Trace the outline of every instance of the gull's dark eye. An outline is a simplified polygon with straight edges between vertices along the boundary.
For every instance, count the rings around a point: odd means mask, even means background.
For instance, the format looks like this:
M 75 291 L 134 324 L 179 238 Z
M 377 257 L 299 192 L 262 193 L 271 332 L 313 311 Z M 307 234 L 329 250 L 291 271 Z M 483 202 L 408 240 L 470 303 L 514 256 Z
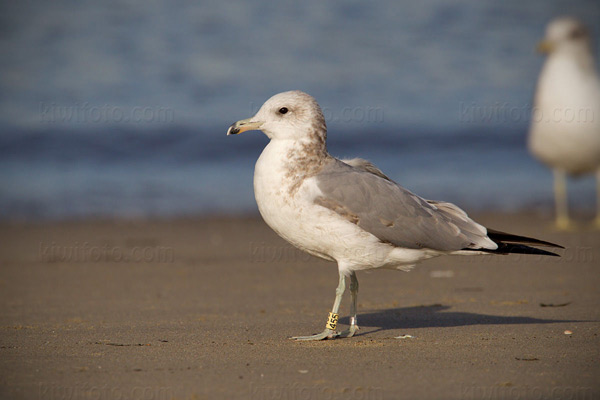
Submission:
M 587 36 L 587 30 L 583 27 L 579 27 L 577 28 L 576 28 L 570 32 L 569 37 L 572 39 L 578 39 Z
M 281 114 L 286 114 L 288 112 L 288 108 L 284 107 L 281 108 L 277 111 Z

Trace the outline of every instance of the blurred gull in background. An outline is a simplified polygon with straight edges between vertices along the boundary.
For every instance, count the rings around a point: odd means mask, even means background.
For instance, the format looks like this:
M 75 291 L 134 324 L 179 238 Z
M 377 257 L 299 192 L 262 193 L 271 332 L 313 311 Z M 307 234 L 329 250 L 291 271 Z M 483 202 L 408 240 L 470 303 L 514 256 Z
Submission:
M 554 20 L 548 25 L 545 37 L 538 47 L 540 51 L 549 55 L 540 74 L 534 104 L 529 140 L 529 147 L 532 154 L 542 162 L 554 170 L 554 191 L 556 207 L 556 226 L 560 229 L 567 229 L 573 227 L 568 214 L 566 175 L 581 175 L 596 171 L 598 196 L 597 203 L 598 210 L 595 222 L 596 227 L 600 227 L 600 83 L 593 58 L 590 34 L 587 28 L 579 21 L 570 17 L 562 17 Z

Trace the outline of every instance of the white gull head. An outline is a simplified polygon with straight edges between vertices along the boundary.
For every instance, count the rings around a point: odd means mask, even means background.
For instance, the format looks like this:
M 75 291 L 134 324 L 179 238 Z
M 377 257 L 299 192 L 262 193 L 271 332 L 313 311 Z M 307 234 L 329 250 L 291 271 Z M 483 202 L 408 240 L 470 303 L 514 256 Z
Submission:
M 544 39 L 538 46 L 538 50 L 543 53 L 590 53 L 592 48 L 591 43 L 591 39 L 589 31 L 583 23 L 572 17 L 560 17 L 550 22 L 547 27 Z
M 281 140 L 296 140 L 315 139 L 323 143 L 326 139 L 326 122 L 320 107 L 313 97 L 301 91 L 295 90 L 277 94 L 268 99 L 253 117 L 238 121 L 231 125 L 227 132 L 228 135 L 235 134 L 250 130 L 262 130 L 270 139 Z

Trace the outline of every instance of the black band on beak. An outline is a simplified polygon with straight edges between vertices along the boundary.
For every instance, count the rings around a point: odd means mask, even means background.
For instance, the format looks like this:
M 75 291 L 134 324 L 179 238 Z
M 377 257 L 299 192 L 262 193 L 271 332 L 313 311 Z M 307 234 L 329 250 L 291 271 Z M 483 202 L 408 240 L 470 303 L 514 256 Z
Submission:
M 227 132 L 227 135 L 234 135 L 239 133 L 240 132 L 240 128 L 237 126 L 235 125 L 238 123 L 233 123 L 229 128 Z

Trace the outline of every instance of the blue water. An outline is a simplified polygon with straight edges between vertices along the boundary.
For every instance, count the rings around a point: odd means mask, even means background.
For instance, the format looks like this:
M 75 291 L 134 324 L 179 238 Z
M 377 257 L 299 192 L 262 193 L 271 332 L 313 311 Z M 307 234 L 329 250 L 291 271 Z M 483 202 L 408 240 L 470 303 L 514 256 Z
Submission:
M 372 160 L 399 183 L 426 198 L 450 200 L 469 210 L 552 210 L 551 173 L 528 155 L 525 145 L 532 94 L 543 59 L 533 52 L 548 20 L 565 13 L 578 16 L 592 26 L 595 37 L 599 37 L 600 6 L 597 1 L 446 1 L 397 2 L 307 1 L 303 2 L 147 1 L 75 2 L 6 2 L 0 18 L 0 219 L 71 218 L 105 216 L 143 217 L 256 212 L 252 188 L 253 165 L 268 140 L 257 131 L 226 138 L 225 131 L 233 121 L 251 116 L 272 93 L 299 88 L 318 98 L 328 120 L 330 153 L 342 157 L 360 156 Z M 594 179 L 587 176 L 570 184 L 572 206 L 588 210 L 594 207 Z

